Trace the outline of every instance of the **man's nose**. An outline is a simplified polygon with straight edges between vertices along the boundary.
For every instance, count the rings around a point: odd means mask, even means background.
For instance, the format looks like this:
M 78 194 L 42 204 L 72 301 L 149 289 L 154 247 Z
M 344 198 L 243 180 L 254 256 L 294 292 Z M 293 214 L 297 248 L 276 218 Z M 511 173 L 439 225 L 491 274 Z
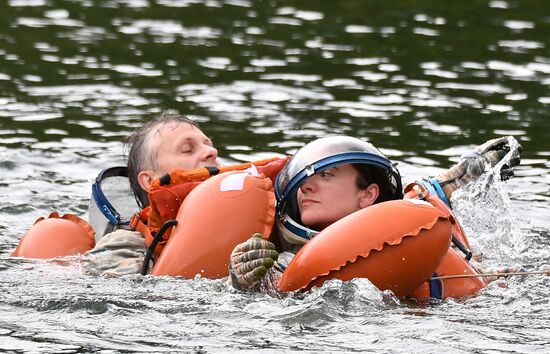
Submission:
M 218 152 L 216 148 L 213 147 L 208 145 L 205 145 L 204 144 L 202 153 L 201 158 L 203 161 L 214 160 L 216 160 L 218 156 Z

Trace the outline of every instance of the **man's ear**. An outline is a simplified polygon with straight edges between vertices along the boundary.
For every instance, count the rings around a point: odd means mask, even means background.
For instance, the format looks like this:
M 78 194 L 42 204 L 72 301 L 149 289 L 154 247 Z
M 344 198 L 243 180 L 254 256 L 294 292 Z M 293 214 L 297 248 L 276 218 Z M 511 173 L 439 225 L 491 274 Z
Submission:
M 137 177 L 138 183 L 140 184 L 141 188 L 148 192 L 150 188 L 151 183 L 153 182 L 154 178 L 153 172 L 150 170 L 146 170 L 140 172 Z
M 374 204 L 374 203 L 378 197 L 380 192 L 379 190 L 379 186 L 375 183 L 371 183 L 371 184 L 367 186 L 368 187 L 360 192 L 361 193 L 359 201 L 359 207 L 362 209 L 370 206 Z

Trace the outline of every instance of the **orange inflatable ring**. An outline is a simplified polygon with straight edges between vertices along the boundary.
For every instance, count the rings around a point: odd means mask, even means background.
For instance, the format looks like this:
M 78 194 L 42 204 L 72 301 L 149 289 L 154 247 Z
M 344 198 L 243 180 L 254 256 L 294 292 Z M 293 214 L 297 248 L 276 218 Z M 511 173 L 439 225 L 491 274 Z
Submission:
M 320 286 L 326 281 L 333 278 L 348 280 L 355 278 L 367 278 L 381 290 L 391 289 L 399 298 L 413 291 L 432 275 L 449 248 L 451 237 L 451 215 L 443 210 L 437 209 L 429 203 L 414 199 L 383 202 L 358 211 L 329 226 L 302 247 L 292 260 L 283 274 L 279 286 L 281 291 L 291 291 L 311 288 L 313 286 Z
M 91 249 L 95 246 L 95 232 L 91 226 L 84 220 L 73 214 L 66 214 L 61 216 L 56 212 L 52 212 L 47 219 L 42 217 L 38 219 L 32 227 L 21 239 L 12 256 L 32 258 L 52 258 L 76 254 L 83 253 Z
M 259 232 L 267 237 L 270 233 L 274 222 L 275 210 L 275 199 L 272 182 L 262 174 L 256 176 L 246 172 L 229 172 L 211 177 L 192 190 L 182 203 L 176 218 L 178 224 L 174 228 L 168 241 L 152 270 L 152 275 L 168 275 L 192 278 L 198 274 L 207 278 L 221 278 L 227 276 L 230 253 L 236 245 L 247 240 L 254 232 Z

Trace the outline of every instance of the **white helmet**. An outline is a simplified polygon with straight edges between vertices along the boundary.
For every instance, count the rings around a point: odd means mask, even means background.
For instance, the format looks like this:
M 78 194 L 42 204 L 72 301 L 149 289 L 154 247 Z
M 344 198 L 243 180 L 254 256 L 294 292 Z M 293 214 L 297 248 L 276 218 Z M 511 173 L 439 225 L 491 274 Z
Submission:
M 356 138 L 347 136 L 334 136 L 317 139 L 311 142 L 300 149 L 289 161 L 281 172 L 277 176 L 275 184 L 275 191 L 277 202 L 278 227 L 281 234 L 288 243 L 296 245 L 303 245 L 319 232 L 302 226 L 296 199 L 297 191 L 307 178 L 317 173 L 332 167 L 343 164 L 364 164 L 381 168 L 387 172 L 388 180 L 389 199 L 403 199 L 401 177 L 396 167 L 376 148 L 372 144 Z

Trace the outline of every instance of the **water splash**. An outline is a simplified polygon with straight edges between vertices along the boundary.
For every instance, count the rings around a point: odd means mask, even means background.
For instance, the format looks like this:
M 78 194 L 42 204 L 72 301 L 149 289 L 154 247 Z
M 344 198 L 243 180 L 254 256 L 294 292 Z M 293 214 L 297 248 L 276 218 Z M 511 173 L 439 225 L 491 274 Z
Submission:
M 520 146 L 516 139 L 509 135 L 508 140 L 510 150 L 494 167 L 486 166 L 486 172 L 474 181 L 453 193 L 451 201 L 456 215 L 460 219 L 465 230 L 469 236 L 473 248 L 486 259 L 490 259 L 496 262 L 514 262 L 522 255 L 528 244 L 522 234 L 519 223 L 516 217 L 516 208 L 509 198 L 509 189 L 506 182 L 500 180 L 500 171 L 505 165 L 509 165 L 512 158 L 517 155 Z

